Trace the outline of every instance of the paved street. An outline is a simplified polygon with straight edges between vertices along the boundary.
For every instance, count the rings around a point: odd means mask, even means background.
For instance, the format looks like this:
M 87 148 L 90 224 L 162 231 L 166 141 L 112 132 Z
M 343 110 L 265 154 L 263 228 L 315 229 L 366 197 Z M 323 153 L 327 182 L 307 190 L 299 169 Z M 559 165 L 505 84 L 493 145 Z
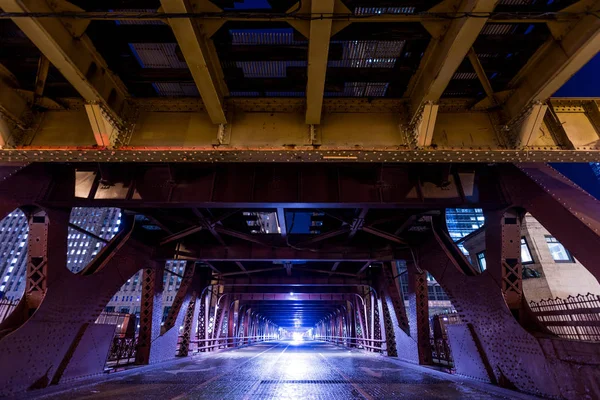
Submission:
M 266 343 L 233 351 L 202 355 L 165 364 L 138 368 L 90 381 L 72 384 L 68 388 L 53 387 L 41 397 L 41 392 L 33 393 L 29 398 L 74 399 L 304 399 L 436 399 L 511 399 L 528 397 L 487 385 L 410 365 L 376 355 L 346 349 L 319 342 L 288 342 Z

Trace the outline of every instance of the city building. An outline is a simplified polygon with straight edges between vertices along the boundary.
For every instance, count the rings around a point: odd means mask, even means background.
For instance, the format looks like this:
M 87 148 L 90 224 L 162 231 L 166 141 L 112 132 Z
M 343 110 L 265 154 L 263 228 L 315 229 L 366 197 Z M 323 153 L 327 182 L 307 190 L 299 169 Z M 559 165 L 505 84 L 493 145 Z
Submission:
M 563 298 L 590 293 L 600 295 L 600 285 L 594 276 L 555 238 L 530 214 L 526 214 L 522 223 L 521 252 L 521 259 L 523 267 L 523 291 L 528 301 L 536 301 L 553 298 Z M 475 232 L 465 239 L 463 243 L 468 252 L 471 263 L 482 271 L 486 269 L 485 246 L 485 232 L 481 230 Z
M 458 241 L 484 225 L 485 220 L 482 209 L 476 208 L 455 208 L 446 210 L 446 222 L 448 231 L 450 236 L 454 241 Z
M 104 246 L 104 242 L 86 234 L 82 231 L 90 232 L 103 239 L 111 240 L 120 228 L 122 214 L 119 208 L 88 208 L 76 207 L 71 210 L 70 223 L 82 229 L 69 228 L 68 233 L 67 268 L 75 274 L 85 268 Z M 25 280 L 27 256 L 28 220 L 21 210 L 17 209 L 0 221 L 0 297 L 14 302 L 21 298 L 25 289 Z M 140 314 L 140 306 L 142 271 L 138 271 L 135 275 L 128 279 L 106 306 L 106 311 Z M 181 282 L 181 278 L 167 271 L 172 271 L 182 276 L 185 268 L 185 261 L 167 261 L 164 279 L 164 313 L 167 314 Z

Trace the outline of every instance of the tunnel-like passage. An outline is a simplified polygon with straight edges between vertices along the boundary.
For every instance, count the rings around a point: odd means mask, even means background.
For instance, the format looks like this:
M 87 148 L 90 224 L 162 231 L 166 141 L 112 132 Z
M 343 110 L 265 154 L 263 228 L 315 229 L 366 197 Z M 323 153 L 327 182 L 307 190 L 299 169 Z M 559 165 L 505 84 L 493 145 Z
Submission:
M 110 378 L 73 386 L 67 390 L 60 387 L 50 389 L 44 393 L 57 400 L 83 398 L 92 400 L 136 398 L 165 400 L 186 399 L 388 399 L 396 398 L 411 399 L 435 398 L 440 399 L 527 399 L 531 397 L 489 385 L 394 360 L 336 346 L 319 341 L 305 340 L 301 342 L 287 340 L 263 343 L 233 351 L 203 354 L 164 365 L 144 367 L 117 374 Z

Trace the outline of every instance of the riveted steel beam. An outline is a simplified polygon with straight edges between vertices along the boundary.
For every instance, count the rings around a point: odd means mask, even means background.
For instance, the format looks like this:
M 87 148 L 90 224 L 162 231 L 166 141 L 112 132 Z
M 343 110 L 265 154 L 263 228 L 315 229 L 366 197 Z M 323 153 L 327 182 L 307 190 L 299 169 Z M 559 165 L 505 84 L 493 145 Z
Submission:
M 121 140 L 120 136 L 125 132 L 124 122 L 122 117 L 126 104 L 127 90 L 119 78 L 110 71 L 106 63 L 95 49 L 90 39 L 85 34 L 75 38 L 70 30 L 58 18 L 25 18 L 12 18 L 14 22 L 81 95 L 87 103 L 86 109 L 95 139 L 95 146 L 106 147 L 114 146 Z M 37 12 L 54 12 L 50 5 L 44 0 L 0 0 L 0 7 L 6 12 L 22 13 Z M 90 133 L 88 128 L 79 132 L 79 137 L 85 137 Z
M 25 98 L 20 95 L 18 91 L 18 84 L 15 77 L 4 66 L 0 65 L 0 148 L 4 148 L 13 144 L 16 142 L 13 136 L 19 128 L 24 128 L 27 124 L 27 117 L 29 113 L 29 105 Z
M 410 119 L 413 123 L 421 112 L 422 107 L 429 102 L 437 102 L 445 90 L 452 77 L 472 46 L 487 21 L 486 17 L 467 17 L 453 20 L 440 38 L 434 38 L 424 55 L 420 72 L 409 94 L 411 99 L 410 106 L 412 115 Z M 493 10 L 499 0 L 464 0 L 459 3 L 457 11 L 468 13 L 487 13 Z
M 218 75 L 209 54 L 208 41 L 210 40 L 193 19 L 167 19 L 174 33 L 203 101 L 205 107 L 213 124 L 226 124 L 227 120 L 223 104 L 223 95 L 220 91 L 220 86 L 216 81 Z M 188 0 L 161 0 L 163 10 L 168 13 L 187 13 L 196 11 Z M 209 1 L 203 0 L 198 2 L 200 7 L 206 7 Z
M 557 39 L 551 38 L 532 56 L 530 60 L 511 83 L 512 88 L 517 89 L 507 99 L 504 107 L 507 119 L 511 121 L 523 117 L 536 102 L 544 102 L 565 83 L 594 56 L 600 52 L 600 19 L 595 15 L 590 14 L 582 18 L 561 36 Z M 596 11 L 600 6 L 600 2 L 591 7 Z
M 308 55 L 308 78 L 306 94 L 307 105 L 306 116 L 306 124 L 316 125 L 321 123 L 321 116 L 327 67 L 330 39 L 332 28 L 332 19 L 316 19 L 311 21 L 310 26 L 310 31 Z M 314 14 L 329 14 L 333 13 L 335 0 L 313 0 L 311 6 L 311 12 Z
M 382 165 L 371 163 L 342 165 L 268 164 L 186 164 L 170 167 L 164 164 L 103 164 L 103 169 L 110 178 L 110 185 L 94 185 L 99 179 L 98 164 L 62 165 L 45 165 L 49 188 L 37 202 L 51 206 L 71 206 L 122 207 L 132 209 L 214 207 L 234 209 L 271 208 L 362 208 L 402 208 L 428 209 L 432 207 L 475 207 L 487 205 L 503 206 L 501 194 L 495 184 L 492 170 L 483 165 L 454 165 L 450 174 L 440 179 L 448 165 L 430 165 L 416 168 L 410 164 Z M 274 244 L 259 236 L 237 231 L 217 223 L 214 227 L 218 233 L 266 246 Z M 352 230 L 349 224 L 295 243 L 300 247 L 311 245 L 340 235 L 346 235 Z M 172 168 L 189 176 L 184 182 L 172 182 L 171 177 Z M 19 172 L 25 177 L 35 171 L 35 164 Z M 175 232 L 177 239 L 184 238 L 191 231 Z M 387 239 L 397 241 L 394 235 L 386 234 Z M 378 230 L 373 234 L 384 235 L 384 231 Z M 252 183 L 259 176 L 261 182 Z
M 324 124 L 319 127 L 321 144 L 317 147 L 310 142 L 306 127 L 302 100 L 258 99 L 254 101 L 231 101 L 234 110 L 228 125 L 235 133 L 227 144 L 214 146 L 214 126 L 206 114 L 198 112 L 202 109 L 192 100 L 190 110 L 182 100 L 136 100 L 139 111 L 128 145 L 113 149 L 101 149 L 84 133 L 89 132 L 89 122 L 82 105 L 72 104 L 67 111 L 48 110 L 29 133 L 27 142 L 0 151 L 0 161 L 30 162 L 34 161 L 73 162 L 89 161 L 178 162 L 438 162 L 573 162 L 598 161 L 597 150 L 583 139 L 596 135 L 598 122 L 592 106 L 593 99 L 569 99 L 575 110 L 560 107 L 554 111 L 558 117 L 581 120 L 576 124 L 555 125 L 546 120 L 543 108 L 521 134 L 527 140 L 507 143 L 497 115 L 491 112 L 467 110 L 463 101 L 444 101 L 430 105 L 435 124 L 430 119 L 426 129 L 421 129 L 431 146 L 420 149 L 403 134 L 399 126 L 401 121 L 411 116 L 400 111 L 406 102 L 395 100 L 374 101 L 371 105 L 367 100 L 325 100 L 322 117 Z M 518 123 L 508 130 L 516 132 Z M 566 132 L 557 135 L 557 128 Z M 563 99 L 552 99 L 552 104 Z M 516 143 L 527 143 L 525 147 Z

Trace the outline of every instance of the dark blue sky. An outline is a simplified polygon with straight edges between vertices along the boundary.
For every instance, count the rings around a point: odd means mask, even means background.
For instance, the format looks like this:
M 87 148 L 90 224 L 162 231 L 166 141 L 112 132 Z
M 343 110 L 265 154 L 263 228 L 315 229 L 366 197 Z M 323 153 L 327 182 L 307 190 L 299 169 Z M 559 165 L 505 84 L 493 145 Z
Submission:
M 560 89 L 555 93 L 554 97 L 600 97 L 600 80 L 598 72 L 600 71 L 600 54 L 598 54 L 583 68 L 577 73 Z

